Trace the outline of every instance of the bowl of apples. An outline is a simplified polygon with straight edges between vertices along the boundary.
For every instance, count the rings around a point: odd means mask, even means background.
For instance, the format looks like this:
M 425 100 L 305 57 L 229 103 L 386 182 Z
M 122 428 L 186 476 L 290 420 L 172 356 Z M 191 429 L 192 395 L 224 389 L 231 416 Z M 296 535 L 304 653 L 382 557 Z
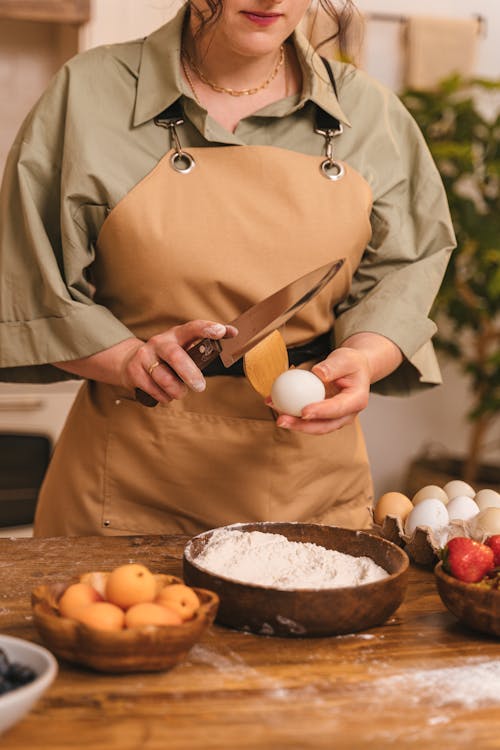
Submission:
M 219 602 L 217 595 L 207 590 L 186 586 L 180 579 L 170 575 L 152 573 L 145 565 L 132 563 L 119 566 L 108 572 L 95 571 L 61 582 L 40 586 L 32 591 L 32 608 L 34 623 L 46 646 L 59 658 L 100 671 L 118 673 L 168 670 L 183 660 L 215 618 Z

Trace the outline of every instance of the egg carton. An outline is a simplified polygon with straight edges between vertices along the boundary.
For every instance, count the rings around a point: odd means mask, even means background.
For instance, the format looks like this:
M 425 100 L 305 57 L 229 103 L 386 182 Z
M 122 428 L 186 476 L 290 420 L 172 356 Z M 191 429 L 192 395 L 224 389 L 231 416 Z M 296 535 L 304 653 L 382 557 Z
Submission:
M 439 560 L 439 552 L 449 539 L 458 536 L 471 536 L 469 525 L 463 521 L 453 521 L 438 532 L 428 527 L 417 527 L 411 535 L 406 535 L 401 519 L 395 516 L 387 515 L 381 525 L 374 522 L 372 512 L 372 525 L 374 530 L 384 538 L 403 548 L 407 553 L 411 560 L 422 567 L 433 568 Z

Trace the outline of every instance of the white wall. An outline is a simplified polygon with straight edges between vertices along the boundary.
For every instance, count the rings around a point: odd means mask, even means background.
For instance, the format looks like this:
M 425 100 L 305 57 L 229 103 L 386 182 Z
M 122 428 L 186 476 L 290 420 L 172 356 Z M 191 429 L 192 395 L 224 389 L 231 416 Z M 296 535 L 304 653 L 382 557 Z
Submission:
M 141 37 L 146 35 L 161 25 L 172 16 L 181 5 L 181 0 L 91 0 L 91 22 L 82 30 L 81 41 L 81 47 L 85 49 L 103 44 L 118 42 Z
M 500 37 L 500 0 L 421 0 L 418 4 L 413 0 L 356 0 L 357 8 L 368 17 L 366 29 L 364 66 L 372 75 L 393 88 L 399 89 L 401 80 L 401 50 L 400 37 L 403 28 L 400 24 L 384 21 L 369 20 L 369 13 L 382 13 L 396 16 L 406 16 L 413 14 L 454 18 L 466 18 L 478 14 L 486 18 L 486 26 L 479 42 L 476 73 L 481 76 L 492 78 L 500 76 L 500 55 L 497 42 Z

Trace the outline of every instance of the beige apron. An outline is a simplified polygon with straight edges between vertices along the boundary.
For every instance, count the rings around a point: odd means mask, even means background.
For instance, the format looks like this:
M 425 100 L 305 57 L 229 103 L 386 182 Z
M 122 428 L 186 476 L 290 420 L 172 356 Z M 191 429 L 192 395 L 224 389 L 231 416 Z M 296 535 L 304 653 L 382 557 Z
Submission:
M 276 427 L 272 414 L 244 377 L 213 376 L 203 394 L 190 393 L 185 399 L 151 409 L 141 406 L 123 389 L 89 381 L 82 386 L 59 440 L 40 495 L 35 524 L 36 535 L 179 533 L 193 534 L 222 524 L 260 520 L 316 521 L 360 529 L 370 521 L 367 508 L 372 502 L 372 487 L 365 447 L 358 421 L 328 436 L 304 435 Z M 105 305 L 142 340 L 175 325 L 198 318 L 229 322 L 251 305 L 313 268 L 341 257 L 348 259 L 339 275 L 286 326 L 283 333 L 289 347 L 304 343 L 333 328 L 335 304 L 348 293 L 352 276 L 370 236 L 371 189 L 362 177 L 346 165 L 346 175 L 338 181 L 326 180 L 319 170 L 320 158 L 267 146 L 227 146 L 189 149 L 197 164 L 190 174 L 179 174 L 170 165 L 170 153 L 111 211 L 100 232 L 94 275 L 98 303 Z

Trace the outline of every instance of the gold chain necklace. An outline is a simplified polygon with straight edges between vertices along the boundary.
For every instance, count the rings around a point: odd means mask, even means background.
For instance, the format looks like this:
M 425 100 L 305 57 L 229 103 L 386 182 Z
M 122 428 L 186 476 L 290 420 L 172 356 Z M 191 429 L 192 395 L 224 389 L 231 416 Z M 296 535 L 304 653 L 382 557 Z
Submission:
M 193 94 L 196 101 L 200 106 L 202 106 L 201 102 L 198 96 L 193 82 L 190 74 L 187 67 L 186 62 L 186 54 L 184 50 L 182 50 L 181 57 L 181 63 L 184 74 Z
M 285 60 L 285 52 L 284 45 L 281 45 L 279 58 L 271 74 L 263 83 L 256 87 L 247 89 L 239 90 L 234 89 L 217 85 L 206 77 L 193 60 L 187 51 L 183 49 L 183 55 L 186 59 L 190 67 L 196 74 L 200 80 L 217 92 L 221 93 L 225 93 L 235 97 L 246 96 L 253 95 L 267 87 L 274 80 Z M 197 98 L 192 83 L 186 70 L 186 67 L 183 63 L 183 67 L 187 80 L 191 87 L 196 98 Z

